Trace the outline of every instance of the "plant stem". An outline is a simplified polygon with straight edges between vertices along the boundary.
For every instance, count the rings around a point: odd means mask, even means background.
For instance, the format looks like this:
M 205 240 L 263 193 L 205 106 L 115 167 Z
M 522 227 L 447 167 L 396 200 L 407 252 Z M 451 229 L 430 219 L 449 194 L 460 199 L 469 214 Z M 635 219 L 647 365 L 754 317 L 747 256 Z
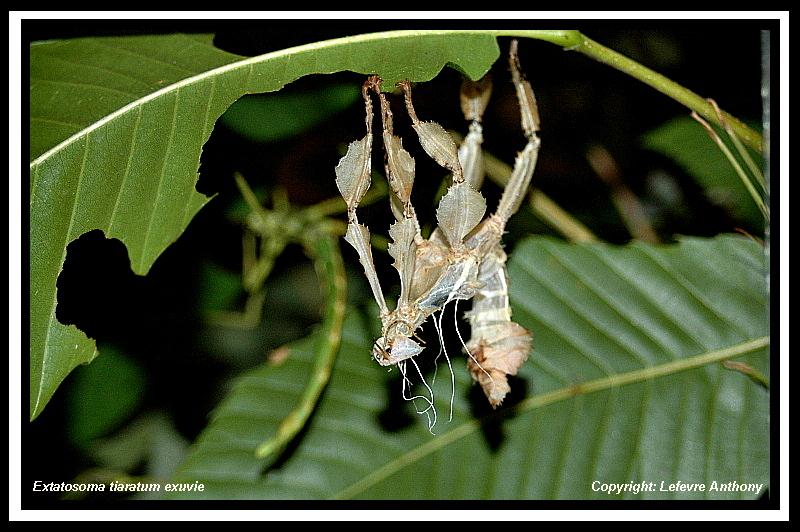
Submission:
M 563 47 L 568 50 L 577 51 L 595 60 L 608 65 L 637 79 L 679 102 L 708 120 L 721 125 L 714 107 L 702 97 L 664 76 L 644 66 L 628 57 L 602 45 L 587 37 L 577 30 L 503 30 L 491 32 L 497 36 L 506 36 L 525 37 L 549 42 Z M 763 150 L 763 143 L 761 135 L 733 116 L 723 111 L 722 116 L 734 132 L 750 147 L 761 154 Z
M 647 84 L 697 113 L 708 120 L 721 125 L 718 117 L 712 105 L 699 95 L 664 76 L 640 64 L 633 60 L 582 35 L 582 39 L 580 44 L 571 49 L 578 51 L 598 61 L 609 65 Z M 735 117 L 726 112 L 722 111 L 722 115 L 736 134 L 749 146 L 761 154 L 763 150 L 762 136 Z
M 534 188 L 529 195 L 529 205 L 531 210 L 542 220 L 560 232 L 569 240 L 573 242 L 596 242 L 600 239 L 581 222 L 565 210 L 549 197 L 540 190 Z
M 513 410 L 520 411 L 529 410 L 580 395 L 588 394 L 612 388 L 653 379 L 696 368 L 709 364 L 723 361 L 761 349 L 769 345 L 770 339 L 765 336 L 726 348 L 683 359 L 607 377 L 600 378 L 534 396 L 519 403 Z
M 770 336 L 764 336 L 718 350 L 624 373 L 596 379 L 536 395 L 519 403 L 515 407 L 496 412 L 495 416 L 514 414 L 538 408 L 578 396 L 657 378 L 727 360 L 750 353 L 768 346 L 770 342 Z M 405 467 L 462 438 L 478 430 L 487 418 L 471 420 L 405 453 L 353 484 L 333 495 L 331 499 L 348 499 L 356 496 Z
M 698 116 L 694 111 L 691 116 L 702 125 L 723 154 L 730 163 L 753 200 L 766 219 L 769 221 L 770 213 L 769 207 L 765 203 L 759 192 L 755 188 L 750 179 L 727 146 L 708 123 Z M 730 137 L 735 139 L 735 136 Z
M 279 453 L 305 425 L 329 380 L 340 345 L 346 305 L 346 278 L 337 239 L 321 229 L 316 229 L 314 238 L 310 238 L 306 246 L 308 253 L 312 256 L 319 276 L 327 291 L 327 307 L 319 341 L 316 347 L 316 355 L 309 380 L 298 402 L 289 414 L 280 423 L 275 435 L 258 446 L 255 453 L 258 458 L 262 458 Z
M 550 198 L 538 189 L 534 189 L 528 194 L 529 206 L 534 214 L 569 240 L 575 242 L 595 242 L 599 239 L 583 224 L 566 211 Z M 488 178 L 501 187 L 505 187 L 513 170 L 509 165 L 484 150 L 484 167 Z

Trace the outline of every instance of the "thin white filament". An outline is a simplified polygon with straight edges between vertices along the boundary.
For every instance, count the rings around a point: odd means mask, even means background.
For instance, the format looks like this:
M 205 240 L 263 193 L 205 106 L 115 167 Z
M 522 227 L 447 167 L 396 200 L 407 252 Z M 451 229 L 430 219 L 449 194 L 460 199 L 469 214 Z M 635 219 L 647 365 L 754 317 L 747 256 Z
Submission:
M 446 302 L 440 311 L 438 323 L 436 327 L 439 336 L 440 344 L 446 360 L 447 362 L 451 377 L 451 392 L 449 416 L 448 422 L 452 421 L 454 399 L 455 393 L 455 379 L 451 361 L 447 353 L 442 334 L 442 324 L 443 314 L 447 304 Z M 436 324 L 435 319 L 434 322 Z
M 406 382 L 409 386 L 409 390 L 412 385 L 406 374 L 406 361 L 404 360 L 397 364 L 403 378 L 401 394 L 404 400 L 411 401 L 417 414 L 425 414 L 428 419 L 429 430 L 432 425 L 432 421 L 429 412 L 434 405 L 428 398 L 421 395 L 409 396 L 406 393 Z M 420 410 L 416 405 L 416 399 L 421 399 L 430 405 L 424 410 Z M 435 413 L 435 407 L 434 409 L 434 415 Z
M 398 364 L 398 366 L 403 365 L 401 372 L 403 375 L 403 387 L 402 394 L 403 398 L 407 401 L 411 401 L 417 414 L 421 414 L 425 413 L 428 420 L 429 426 L 431 422 L 430 415 L 426 413 L 430 410 L 430 406 L 424 410 L 420 411 L 416 403 L 416 399 L 417 397 L 425 399 L 423 396 L 406 397 L 405 392 L 405 384 L 407 383 L 411 386 L 411 383 L 405 375 L 405 361 Z
M 406 374 L 406 360 L 397 363 L 403 378 L 402 390 L 401 393 L 404 400 L 414 402 L 416 412 L 419 414 L 425 413 L 430 409 L 431 405 L 430 401 L 425 397 L 421 395 L 409 396 L 406 393 L 406 382 L 410 389 L 413 384 L 408 378 Z M 425 410 L 421 411 L 416 408 L 415 399 L 422 399 L 426 401 L 429 405 Z
M 435 401 L 434 397 L 434 393 L 430 386 L 427 383 L 419 367 L 414 358 L 410 358 L 415 367 L 421 379 L 422 383 L 428 391 L 430 395 L 430 404 L 429 408 L 425 410 L 426 414 L 429 409 L 432 409 L 433 416 L 433 420 L 431 424 L 430 416 L 428 417 L 429 421 L 429 432 L 433 434 L 433 426 L 435 426 L 437 419 L 437 413 L 434 405 Z
M 431 385 L 435 384 L 435 380 L 438 372 L 438 361 L 443 352 L 444 347 L 443 336 L 440 328 L 434 315 L 433 322 L 434 326 L 439 342 L 440 349 L 434 360 L 434 372 Z

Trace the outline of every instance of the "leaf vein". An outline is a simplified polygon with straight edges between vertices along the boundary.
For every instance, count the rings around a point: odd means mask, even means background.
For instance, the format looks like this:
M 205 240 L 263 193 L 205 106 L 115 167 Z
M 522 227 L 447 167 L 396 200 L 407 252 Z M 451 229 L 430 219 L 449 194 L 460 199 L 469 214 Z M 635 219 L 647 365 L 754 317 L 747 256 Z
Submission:
M 114 70 L 107 67 L 79 62 L 75 61 L 71 61 L 63 57 L 51 54 L 47 54 L 47 59 L 54 60 L 69 65 L 93 69 L 120 76 L 140 84 L 149 89 L 150 87 L 148 83 L 138 78 L 132 76 L 123 72 Z
M 180 94 L 180 89 L 175 90 L 175 100 L 173 106 L 173 111 L 170 132 L 164 154 L 164 158 L 161 165 L 161 171 L 154 201 L 153 209 L 151 209 L 148 226 L 145 235 L 139 262 L 139 272 L 144 271 L 144 265 L 148 255 L 148 245 L 150 236 L 155 218 L 155 214 L 158 209 L 161 192 L 166 171 L 169 153 L 172 149 L 173 141 L 177 123 L 177 112 Z
M 118 189 L 115 201 L 109 221 L 107 232 L 107 236 L 111 237 L 113 225 L 119 206 L 119 202 L 123 191 L 126 185 L 132 162 L 135 150 L 139 127 L 142 114 L 142 108 L 138 106 L 131 139 L 131 143 L 124 173 Z
M 564 291 L 559 289 L 549 280 L 547 276 L 536 272 L 534 268 L 530 268 L 526 265 L 523 265 L 523 269 L 531 275 L 537 278 L 542 285 L 548 284 L 552 294 L 565 303 L 568 308 L 592 328 L 598 332 L 623 352 L 627 354 L 642 366 L 647 366 L 654 362 L 643 357 L 634 349 L 629 346 L 623 344 L 604 327 L 591 317 L 591 313 L 585 311 L 586 307 L 572 303 Z M 559 262 L 566 267 L 566 269 L 582 282 L 584 281 L 571 269 L 573 265 L 568 265 L 563 262 L 549 249 L 545 248 L 553 259 Z M 633 323 L 629 322 L 636 330 L 640 330 Z M 601 297 L 607 304 L 611 305 Z
M 618 388 L 612 388 L 610 392 L 610 397 L 604 403 L 603 416 L 600 423 L 599 429 L 595 434 L 595 440 L 594 448 L 588 469 L 588 474 L 586 478 L 593 479 L 598 477 L 596 476 L 599 462 L 599 457 L 602 451 L 605 442 L 608 436 L 608 428 L 610 424 L 611 413 L 616 405 Z M 588 485 L 586 490 L 590 489 Z
M 555 469 L 559 474 L 551 486 L 550 499 L 557 499 L 560 493 L 566 471 L 565 463 L 569 453 L 575 429 L 576 421 L 577 416 L 583 402 L 582 397 L 577 397 L 571 403 L 571 411 L 566 433 L 561 440 L 559 457 Z
M 739 324 L 729 317 L 724 315 L 717 309 L 704 297 L 693 283 L 680 272 L 665 263 L 662 257 L 659 257 L 646 247 L 642 247 L 643 254 L 656 264 L 666 273 L 672 276 L 680 286 L 684 288 L 688 294 L 692 296 L 697 302 L 726 324 L 737 330 L 745 338 L 749 336 L 747 332 L 742 329 Z
M 640 284 L 641 279 L 635 278 L 632 279 L 623 272 L 611 261 L 606 258 L 603 254 L 598 252 L 592 245 L 585 248 L 594 255 L 614 273 L 634 289 L 646 300 L 653 306 L 653 308 L 663 316 L 665 320 L 673 325 L 696 344 L 702 350 L 710 348 L 684 328 L 682 324 L 674 319 L 671 315 L 663 311 L 661 304 L 652 297 Z M 675 358 L 671 349 L 664 351 Z
M 594 294 L 601 300 L 626 323 L 630 325 L 636 333 L 641 333 L 661 349 L 666 351 L 666 347 L 649 334 L 647 327 L 634 319 L 636 314 L 632 312 L 626 313 L 627 308 L 622 305 L 615 304 L 609 294 L 596 283 L 591 276 L 583 275 L 583 270 L 576 265 L 562 254 L 557 254 L 554 250 L 552 246 L 546 245 L 546 249 L 554 259 L 560 262 L 581 282 Z M 617 341 L 616 344 L 623 348 L 639 362 L 644 366 L 652 364 L 655 361 L 642 357 L 637 350 L 623 345 Z M 604 335 L 608 338 L 614 340 L 613 336 L 608 330 L 603 330 Z M 591 313 L 585 311 L 581 313 L 588 322 Z M 600 325 L 595 327 L 600 329 Z
M 765 336 L 717 350 L 704 352 L 682 360 L 668 362 L 642 370 L 637 370 L 585 382 L 581 385 L 543 393 L 525 400 L 508 412 L 527 412 L 558 402 L 573 398 L 577 395 L 583 395 L 611 388 L 644 382 L 649 383 L 654 379 L 700 367 L 746 354 L 763 347 L 769 343 L 769 336 Z M 401 469 L 442 448 L 478 430 L 480 426 L 479 420 L 471 420 L 463 423 L 455 428 L 413 448 L 370 474 L 333 495 L 332 499 L 343 499 L 352 497 L 394 474 Z
M 105 86 L 90 83 L 70 81 L 58 79 L 31 78 L 31 81 L 35 81 L 53 84 L 80 87 L 84 87 L 118 94 L 135 99 L 139 98 L 139 95 L 125 91 Z
M 637 477 L 641 478 L 641 452 L 644 428 L 647 424 L 641 421 L 645 419 L 651 398 L 653 385 L 651 380 L 647 380 L 643 383 L 645 387 L 644 396 L 641 402 L 641 407 L 639 413 L 639 423 L 637 423 L 637 429 L 636 444 L 633 452 L 631 453 L 625 477 L 628 481 L 633 482 L 636 469 L 639 469 Z
M 80 128 L 83 127 L 81 124 L 59 120 L 45 117 L 35 116 L 30 116 L 30 120 L 61 125 Z
M 704 481 L 705 485 L 709 485 L 710 467 L 716 453 L 713 444 L 713 438 L 717 413 L 720 386 L 723 376 L 723 372 L 718 369 L 712 390 L 711 402 L 708 409 L 709 415 L 709 419 L 707 423 L 707 427 L 705 451 L 707 455 L 704 465 Z
M 574 348 L 576 353 L 598 368 L 604 375 L 610 375 L 615 372 L 604 364 L 602 360 L 592 354 L 588 346 L 579 346 L 574 340 L 570 339 L 570 335 L 563 331 L 561 325 L 546 321 L 543 316 L 539 316 L 539 321 L 545 324 L 567 344 Z M 569 301 L 565 301 L 561 296 L 548 286 L 540 282 L 540 284 L 558 300 L 564 302 L 573 313 L 578 314 Z M 527 308 L 527 302 L 522 301 L 520 304 L 523 308 Z M 529 313 L 534 314 L 530 310 Z
M 678 414 L 676 418 L 678 423 L 678 435 L 677 439 L 678 445 L 675 445 L 675 454 L 672 478 L 680 478 L 680 467 L 682 463 L 682 459 L 684 444 L 686 438 L 684 437 L 686 429 L 687 421 L 686 417 L 687 415 L 686 409 L 687 397 L 689 393 L 690 386 L 686 385 L 681 387 L 679 407 Z
M 191 76 L 195 74 L 195 73 L 180 66 L 154 57 L 142 54 L 121 46 L 115 45 L 111 45 L 106 42 L 99 40 L 92 40 L 92 44 L 108 49 L 125 53 L 139 59 L 161 64 L 182 72 Z

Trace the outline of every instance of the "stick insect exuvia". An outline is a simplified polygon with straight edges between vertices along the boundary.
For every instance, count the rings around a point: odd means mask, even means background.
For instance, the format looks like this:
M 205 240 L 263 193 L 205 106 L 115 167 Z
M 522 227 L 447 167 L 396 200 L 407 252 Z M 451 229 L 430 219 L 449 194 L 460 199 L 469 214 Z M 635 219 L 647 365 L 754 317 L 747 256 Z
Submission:
M 380 312 L 382 331 L 373 348 L 373 358 L 383 366 L 397 365 L 403 376 L 403 394 L 406 399 L 425 399 L 434 415 L 433 394 L 428 386 L 431 397 L 406 397 L 406 365 L 409 359 L 423 377 L 414 358 L 423 351 L 416 332 L 429 317 L 439 312 L 433 319 L 441 340 L 442 313 L 449 303 L 473 298 L 473 309 L 467 313 L 471 326 L 471 339 L 461 343 L 468 356 L 468 367 L 473 379 L 479 383 L 492 406 L 497 408 L 509 391 L 507 376 L 515 374 L 527 358 L 531 347 L 531 334 L 511 319 L 506 268 L 501 238 L 508 220 L 518 209 L 527 191 L 536 163 L 540 143 L 538 110 L 531 86 L 521 75 L 516 44 L 513 40 L 509 54 L 510 69 L 521 111 L 521 123 L 528 143 L 517 156 L 513 172 L 495 213 L 485 218 L 486 202 L 478 190 L 483 180 L 481 120 L 492 88 L 487 78 L 478 82 L 465 81 L 462 87 L 461 107 L 470 125 L 469 132 L 459 149 L 445 130 L 435 122 L 419 120 L 413 107 L 410 82 L 400 82 L 409 118 L 425 152 L 439 164 L 452 172 L 452 183 L 440 202 L 436 212 L 438 226 L 427 239 L 423 238 L 410 196 L 414 178 L 414 160 L 403 147 L 401 139 L 393 134 L 392 113 L 377 76 L 371 76 L 361 88 L 366 112 L 367 135 L 351 144 L 336 168 L 336 183 L 347 204 L 348 226 L 345 238 L 357 251 Z M 395 310 L 388 310 L 372 259 L 369 230 L 358 221 L 355 209 L 370 186 L 373 108 L 370 93 L 376 93 L 380 103 L 386 174 L 391 188 L 391 208 L 396 220 L 389 229 L 389 251 L 400 278 L 400 294 Z M 445 351 L 453 382 L 452 367 Z

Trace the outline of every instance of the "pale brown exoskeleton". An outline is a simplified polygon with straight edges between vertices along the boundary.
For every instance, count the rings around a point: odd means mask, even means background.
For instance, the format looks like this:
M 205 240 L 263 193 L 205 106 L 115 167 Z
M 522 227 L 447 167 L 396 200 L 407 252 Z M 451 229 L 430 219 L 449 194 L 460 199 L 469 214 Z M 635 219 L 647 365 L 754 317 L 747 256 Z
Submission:
M 467 315 L 472 328 L 471 338 L 464 345 L 471 375 L 481 386 L 491 405 L 497 408 L 509 391 L 507 376 L 516 374 L 531 350 L 531 333 L 512 321 L 508 297 L 508 282 L 501 238 L 508 220 L 518 209 L 527 191 L 536 163 L 540 144 L 538 111 L 531 85 L 521 76 L 516 44 L 513 40 L 509 55 L 510 68 L 521 111 L 521 124 L 528 142 L 516 159 L 514 169 L 496 211 L 484 219 L 487 204 L 479 191 L 484 176 L 481 151 L 482 135 L 481 120 L 492 88 L 487 78 L 478 82 L 464 81 L 460 102 L 466 119 L 471 122 L 469 133 L 458 149 L 448 133 L 438 123 L 420 121 L 414 111 L 410 83 L 401 82 L 406 108 L 424 151 L 439 164 L 452 172 L 452 183 L 440 202 L 436 212 L 438 226 L 427 239 L 423 238 L 410 197 L 415 175 L 413 159 L 393 132 L 392 115 L 386 96 L 380 89 L 380 79 L 373 75 L 365 82 L 362 91 L 366 112 L 367 136 L 351 143 L 336 168 L 336 183 L 348 206 L 348 226 L 345 238 L 357 251 L 380 312 L 382 333 L 373 346 L 373 358 L 383 366 L 397 365 L 403 376 L 403 394 L 407 399 L 421 398 L 428 403 L 429 425 L 436 423 L 432 392 L 425 382 L 414 358 L 424 350 L 415 333 L 429 317 L 440 311 L 434 323 L 441 335 L 442 311 L 450 302 L 473 299 L 473 308 Z M 391 188 L 391 208 L 396 220 L 389 229 L 389 251 L 400 278 L 400 294 L 395 310 L 388 310 L 372 259 L 369 230 L 358 222 L 355 209 L 370 186 L 373 108 L 370 93 L 376 93 L 380 103 L 386 175 Z M 422 396 L 406 397 L 406 364 L 410 359 L 430 394 L 430 399 Z

